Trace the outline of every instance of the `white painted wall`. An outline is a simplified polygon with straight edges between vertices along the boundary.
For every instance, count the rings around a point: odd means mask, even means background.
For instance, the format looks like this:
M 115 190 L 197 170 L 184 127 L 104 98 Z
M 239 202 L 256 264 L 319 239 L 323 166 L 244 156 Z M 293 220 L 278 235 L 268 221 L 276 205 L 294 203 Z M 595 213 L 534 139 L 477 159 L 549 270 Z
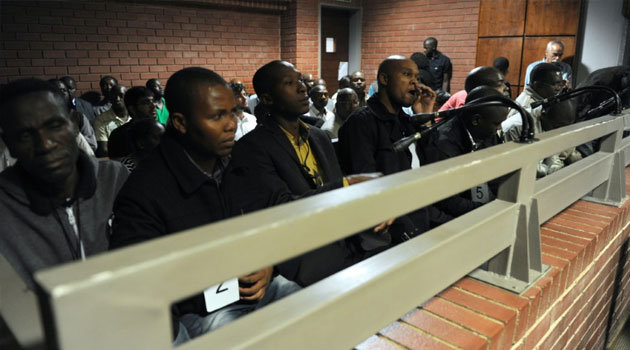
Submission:
M 623 0 L 586 0 L 586 14 L 582 34 L 583 41 L 581 47 L 581 62 L 578 66 L 577 79 L 574 87 L 585 78 L 589 74 L 595 70 L 602 68 L 619 65 L 623 64 L 625 50 L 628 43 L 629 20 L 622 15 L 622 6 Z

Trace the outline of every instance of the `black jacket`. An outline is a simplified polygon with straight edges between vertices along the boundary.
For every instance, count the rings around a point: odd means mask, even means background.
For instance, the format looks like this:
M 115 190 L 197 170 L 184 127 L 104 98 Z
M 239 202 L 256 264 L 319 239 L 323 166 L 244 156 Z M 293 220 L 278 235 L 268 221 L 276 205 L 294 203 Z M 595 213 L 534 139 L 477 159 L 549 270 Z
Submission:
M 463 123 L 460 118 L 452 118 L 437 128 L 437 131 L 428 134 L 421 145 L 419 154 L 421 164 L 428 164 L 473 152 L 473 146 Z M 471 201 L 470 191 L 466 191 L 439 202 L 434 206 L 446 214 L 454 217 L 462 215 L 481 206 L 483 204 Z M 499 139 L 495 134 L 492 137 L 479 143 L 476 150 L 483 149 L 500 143 Z M 495 195 L 498 184 L 494 182 L 489 184 L 491 192 L 491 199 Z
M 387 175 L 406 170 L 411 169 L 412 156 L 410 151 L 397 152 L 393 151 L 393 143 L 404 137 L 414 134 L 417 130 L 412 126 L 409 116 L 401 110 L 397 115 L 389 113 L 384 106 L 378 99 L 378 93 L 368 100 L 367 105 L 354 112 L 342 126 L 339 131 L 339 153 L 343 171 L 347 174 L 352 174 L 370 172 L 380 172 Z M 429 227 L 429 213 L 430 209 L 421 208 L 399 218 L 391 229 L 393 242 L 396 243 L 426 231 Z
M 245 213 L 343 187 L 343 179 L 331 141 L 325 132 L 315 127 L 309 127 L 308 139 L 311 149 L 317 161 L 323 181 L 323 186 L 317 186 L 300 162 L 292 145 L 286 135 L 272 118 L 260 118 L 257 127 L 238 141 L 232 153 L 232 167 L 234 172 L 240 174 L 254 174 L 264 187 L 252 192 L 247 196 L 243 195 L 243 200 L 239 201 L 237 210 Z M 358 261 L 361 257 L 354 252 L 345 240 L 340 240 L 275 266 L 279 273 L 303 286 L 312 284 Z M 248 176 L 234 176 L 234 181 L 245 181 Z

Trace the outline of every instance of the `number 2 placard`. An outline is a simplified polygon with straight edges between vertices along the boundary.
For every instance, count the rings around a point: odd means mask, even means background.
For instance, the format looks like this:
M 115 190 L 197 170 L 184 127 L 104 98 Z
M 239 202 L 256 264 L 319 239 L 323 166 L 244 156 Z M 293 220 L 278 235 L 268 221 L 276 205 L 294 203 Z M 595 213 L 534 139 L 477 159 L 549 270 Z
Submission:
M 204 296 L 207 312 L 211 312 L 230 304 L 239 300 L 239 290 L 238 279 L 234 278 L 209 288 L 204 291 Z

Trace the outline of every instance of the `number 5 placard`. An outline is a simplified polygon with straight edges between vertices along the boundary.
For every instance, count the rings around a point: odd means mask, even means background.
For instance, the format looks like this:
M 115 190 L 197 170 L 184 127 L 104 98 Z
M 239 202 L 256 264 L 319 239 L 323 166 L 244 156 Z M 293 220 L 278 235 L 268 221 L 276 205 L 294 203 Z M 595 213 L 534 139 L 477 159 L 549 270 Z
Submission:
M 238 279 L 234 278 L 209 288 L 204 291 L 204 296 L 207 312 L 211 312 L 230 304 L 239 300 L 239 290 Z

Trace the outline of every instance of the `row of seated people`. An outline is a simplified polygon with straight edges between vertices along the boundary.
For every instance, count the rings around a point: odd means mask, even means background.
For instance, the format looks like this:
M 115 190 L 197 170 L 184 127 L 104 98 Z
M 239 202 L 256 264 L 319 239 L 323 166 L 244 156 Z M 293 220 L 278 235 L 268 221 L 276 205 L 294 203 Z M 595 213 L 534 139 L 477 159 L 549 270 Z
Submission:
M 505 107 L 487 107 L 447 120 L 414 151 L 394 152 L 392 143 L 418 131 L 402 108 L 412 108 L 413 113 L 432 112 L 437 94 L 420 82 L 420 72 L 415 62 L 400 56 L 392 56 L 381 62 L 378 71 L 378 91 L 365 105 L 346 116 L 338 131 L 338 148 L 336 152 L 328 133 L 302 121 L 301 117 L 309 111 L 310 100 L 299 71 L 289 62 L 273 61 L 260 68 L 252 79 L 259 103 L 255 109 L 257 127 L 235 142 L 240 108 L 235 93 L 221 76 L 207 69 L 195 67 L 179 70 L 168 79 L 164 95 L 170 117 L 160 140 L 153 142 L 153 151 L 146 150 L 132 173 L 120 162 L 92 157 L 80 150 L 77 138 L 79 127 L 63 94 L 50 83 L 35 79 L 20 80 L 8 84 L 0 92 L 0 125 L 3 140 L 17 162 L 0 174 L 0 213 L 3 223 L 0 233 L 0 252 L 30 287 L 34 289 L 33 273 L 41 269 L 165 236 L 203 225 L 410 169 L 414 157 L 426 164 L 502 143 L 497 132 L 511 120 Z M 486 197 L 475 199 L 469 191 L 402 216 L 287 261 L 238 277 L 238 295 L 234 303 L 210 310 L 206 294 L 194 296 L 173 306 L 173 343 L 179 344 L 218 327 L 392 246 L 409 239 L 491 200 L 493 184 L 489 184 Z M 502 75 L 491 66 L 472 70 L 466 80 L 467 100 L 503 94 Z M 532 72 L 533 90 L 543 94 L 536 86 L 554 86 L 550 82 L 561 74 L 553 64 L 541 64 Z M 131 113 L 139 113 L 141 104 L 154 116 L 149 92 L 133 87 L 124 99 Z M 555 120 L 555 113 L 541 113 L 539 120 L 543 131 L 564 124 Z M 128 131 L 129 136 L 142 132 L 132 126 Z

